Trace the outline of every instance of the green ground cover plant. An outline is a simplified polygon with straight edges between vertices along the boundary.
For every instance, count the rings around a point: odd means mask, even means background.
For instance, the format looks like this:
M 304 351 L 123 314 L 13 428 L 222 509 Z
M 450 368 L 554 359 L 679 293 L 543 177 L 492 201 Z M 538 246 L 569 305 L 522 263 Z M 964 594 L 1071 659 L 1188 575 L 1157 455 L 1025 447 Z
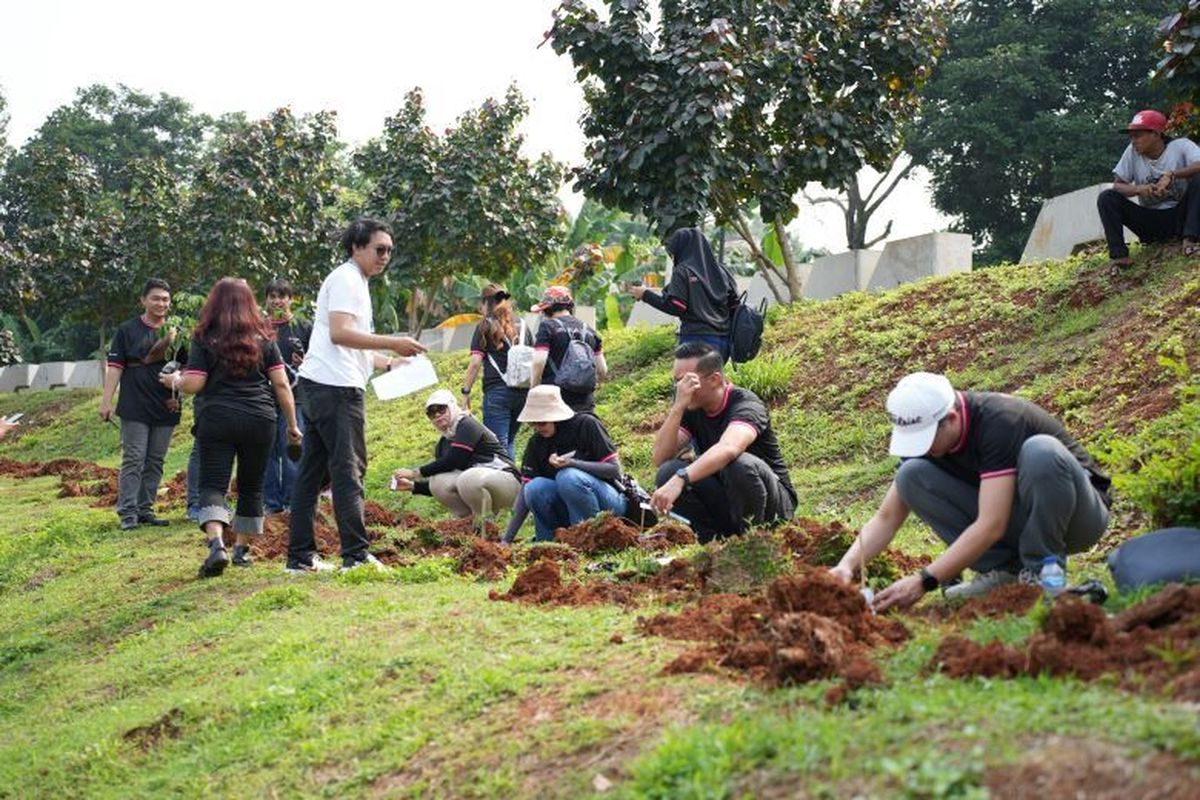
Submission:
M 887 684 L 855 689 L 831 708 L 831 680 L 771 689 L 721 670 L 674 676 L 662 672 L 689 645 L 639 632 L 636 619 L 681 608 L 672 594 L 639 596 L 630 605 L 538 606 L 489 600 L 489 592 L 505 592 L 526 562 L 523 544 L 497 582 L 459 575 L 452 556 L 413 549 L 388 573 L 291 579 L 272 561 L 202 582 L 192 578 L 203 548 L 177 503 L 164 509 L 173 526 L 117 534 L 112 508 L 93 508 L 89 497 L 59 498 L 59 479 L 0 477 L 0 797 L 161 797 L 165 796 L 486 797 L 982 797 L 1000 769 L 1032 770 L 1029 755 L 1062 740 L 1143 773 L 1200 779 L 1196 709 L 1161 696 L 1061 678 L 951 679 L 928 669 L 940 640 L 952 628 L 978 642 L 1022 643 L 1038 626 L 1037 612 L 959 623 L 932 612 L 905 617 L 910 639 L 875 656 Z M 1120 488 L 1112 530 L 1097 551 L 1071 561 L 1071 578 L 1104 577 L 1104 550 L 1190 506 L 1196 473 L 1196 376 L 1200 374 L 1200 266 L 1163 250 L 1145 249 L 1131 272 L 1107 272 L 1099 255 L 928 280 L 890 292 L 771 309 L 758 380 L 772 388 L 772 413 L 806 516 L 861 526 L 892 475 L 882 401 L 896 377 L 915 368 L 945 371 L 960 386 L 1017 392 L 1058 412 L 1111 469 Z M 649 440 L 670 399 L 670 329 L 630 329 L 604 335 L 611 376 L 597 404 L 628 466 L 646 486 L 653 480 Z M 0 413 L 26 412 L 20 431 L 0 446 L 0 457 L 25 462 L 74 457 L 112 467 L 119 463 L 117 429 L 96 419 L 98 392 L 53 392 L 0 396 Z M 393 512 L 412 511 L 434 524 L 444 518 L 432 501 L 386 490 L 389 471 L 428 460 L 436 438 L 417 397 L 369 403 L 367 497 Z M 651 575 L 660 556 L 631 551 L 593 558 L 580 555 L 570 574 L 587 581 Z M 895 544 L 910 556 L 935 553 L 939 546 L 930 530 L 910 520 Z M 760 584 L 785 568 L 756 550 L 742 562 L 747 585 Z M 168 456 L 167 476 L 184 467 L 190 445 L 190 408 Z M 465 354 L 434 357 L 451 388 L 466 367 Z M 720 549 L 689 544 L 666 555 L 703 562 Z M 388 546 L 415 548 L 417 530 L 388 529 Z M 1145 598 L 1142 592 L 1109 600 L 1115 610 Z M 1194 656 L 1176 647 L 1161 656 L 1185 664 Z

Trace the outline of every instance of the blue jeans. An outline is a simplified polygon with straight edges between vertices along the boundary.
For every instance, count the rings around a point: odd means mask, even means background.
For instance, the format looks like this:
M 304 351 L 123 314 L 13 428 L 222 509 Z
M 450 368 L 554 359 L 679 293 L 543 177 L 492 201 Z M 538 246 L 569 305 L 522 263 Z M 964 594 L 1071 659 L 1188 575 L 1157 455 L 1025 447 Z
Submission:
M 287 456 L 288 439 L 286 415 L 280 409 L 277 420 L 275 442 L 266 466 L 264 490 L 264 505 L 267 513 L 276 513 L 290 507 L 292 489 L 298 470 L 298 463 L 290 460 Z M 305 420 L 298 405 L 296 413 L 298 427 L 303 434 L 305 428 Z
M 730 353 L 730 342 L 728 337 L 712 334 L 679 334 L 677 337 L 678 344 L 682 344 L 692 342 L 702 342 L 710 345 L 720 352 L 723 358 L 728 361 Z
M 526 503 L 534 516 L 535 526 L 535 540 L 544 541 L 553 539 L 555 529 L 577 524 L 606 510 L 619 515 L 625 511 L 625 498 L 614 486 L 578 469 L 567 468 L 559 471 L 554 479 L 538 477 L 526 484 L 523 491 Z
M 484 426 L 495 434 L 501 446 L 507 450 L 511 458 L 515 458 L 515 441 L 519 427 L 518 417 L 524 405 L 527 394 L 526 389 L 514 389 L 507 386 L 498 386 L 484 392 L 482 413 Z

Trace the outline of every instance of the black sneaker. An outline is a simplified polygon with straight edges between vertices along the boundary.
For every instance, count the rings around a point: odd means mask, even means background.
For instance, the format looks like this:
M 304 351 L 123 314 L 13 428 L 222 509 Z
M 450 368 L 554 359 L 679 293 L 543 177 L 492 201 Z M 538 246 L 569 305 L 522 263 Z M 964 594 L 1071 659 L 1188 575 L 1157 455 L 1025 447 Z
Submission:
M 168 520 L 160 518 L 153 514 L 149 514 L 151 515 L 139 516 L 137 520 L 137 524 L 142 525 L 156 526 L 157 527 L 167 526 L 171 524 Z
M 119 523 L 120 530 L 125 531 L 131 530 L 136 528 L 139 526 L 139 522 L 135 519 L 122 519 Z
M 230 559 L 227 551 L 223 544 L 219 540 L 215 540 L 215 544 L 210 547 L 209 555 L 199 569 L 199 578 L 215 577 L 221 575 L 228 564 Z
M 250 550 L 249 546 L 235 545 L 233 552 L 232 562 L 235 566 L 248 567 L 253 564 L 253 559 L 250 554 Z

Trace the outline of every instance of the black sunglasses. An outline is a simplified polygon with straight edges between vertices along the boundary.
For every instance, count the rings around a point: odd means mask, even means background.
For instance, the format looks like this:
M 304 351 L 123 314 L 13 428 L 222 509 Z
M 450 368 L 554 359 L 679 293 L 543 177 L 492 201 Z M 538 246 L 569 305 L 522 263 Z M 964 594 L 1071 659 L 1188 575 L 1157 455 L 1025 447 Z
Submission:
M 377 245 L 374 249 L 377 256 L 390 255 L 393 251 L 393 246 Z
M 426 416 L 431 419 L 438 416 L 447 410 L 448 406 L 446 405 L 433 405 L 426 408 Z

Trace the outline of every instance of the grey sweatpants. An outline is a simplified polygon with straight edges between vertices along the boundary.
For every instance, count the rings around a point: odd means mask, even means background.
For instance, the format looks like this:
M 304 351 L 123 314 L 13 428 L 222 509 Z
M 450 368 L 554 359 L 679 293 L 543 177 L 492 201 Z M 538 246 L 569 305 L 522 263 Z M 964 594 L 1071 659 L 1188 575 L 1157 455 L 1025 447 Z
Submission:
M 122 459 L 118 485 L 117 514 L 120 519 L 133 521 L 150 516 L 162 474 L 164 461 L 174 429 L 174 425 L 162 425 L 154 426 L 141 422 L 121 420 Z
M 1052 555 L 1064 560 L 1067 554 L 1082 552 L 1098 541 L 1108 524 L 1109 512 L 1100 493 L 1091 484 L 1088 473 L 1060 441 L 1050 435 L 1035 435 L 1026 440 L 1019 453 L 1016 481 L 1016 495 L 1005 534 L 971 566 L 977 572 L 1003 570 L 1016 573 L 1023 569 L 1038 571 L 1045 556 Z M 947 545 L 952 544 L 978 516 L 978 489 L 925 459 L 910 459 L 902 464 L 896 475 L 895 484 L 903 502 L 934 530 Z

